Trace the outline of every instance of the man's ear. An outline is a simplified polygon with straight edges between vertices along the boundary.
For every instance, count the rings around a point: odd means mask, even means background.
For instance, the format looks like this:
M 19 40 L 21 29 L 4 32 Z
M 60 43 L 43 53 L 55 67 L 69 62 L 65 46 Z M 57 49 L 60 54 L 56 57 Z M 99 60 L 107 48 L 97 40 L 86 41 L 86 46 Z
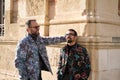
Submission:
M 29 32 L 29 28 L 26 28 L 26 31 Z
M 75 36 L 76 40 L 78 39 L 78 36 Z

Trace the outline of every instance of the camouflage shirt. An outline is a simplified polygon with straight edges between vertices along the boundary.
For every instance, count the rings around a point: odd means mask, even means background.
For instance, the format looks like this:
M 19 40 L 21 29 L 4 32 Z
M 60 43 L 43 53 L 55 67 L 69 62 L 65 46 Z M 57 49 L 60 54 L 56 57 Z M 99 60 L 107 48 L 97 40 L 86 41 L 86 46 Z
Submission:
M 46 38 L 40 37 L 42 36 L 37 37 L 37 39 L 35 42 L 30 35 L 28 35 L 20 41 L 17 46 L 17 50 L 15 62 L 15 65 L 19 72 L 20 78 L 20 80 L 29 80 L 27 79 L 34 80 L 38 80 L 38 79 L 40 72 L 41 68 L 40 70 L 40 62 L 39 58 L 40 59 L 39 55 L 40 55 L 44 63 L 42 66 L 46 66 L 41 69 L 44 70 L 48 71 L 52 73 L 48 58 L 46 50 L 46 47 L 44 46 L 52 44 L 66 41 L 65 38 L 66 37 L 55 37 L 51 38 L 53 37 Z

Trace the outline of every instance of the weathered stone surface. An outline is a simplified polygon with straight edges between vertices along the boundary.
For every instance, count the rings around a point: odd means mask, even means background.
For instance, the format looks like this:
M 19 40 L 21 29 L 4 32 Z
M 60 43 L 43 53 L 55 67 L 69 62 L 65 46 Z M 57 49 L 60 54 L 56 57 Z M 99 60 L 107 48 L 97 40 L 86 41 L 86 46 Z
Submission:
M 59 36 L 64 35 L 67 30 L 67 29 L 71 28 L 75 29 L 78 33 L 79 39 L 78 38 L 79 43 L 87 48 L 90 56 L 91 61 L 92 71 L 90 75 L 89 80 L 119 80 L 120 78 L 120 62 L 119 64 L 120 58 L 120 53 L 119 55 L 120 49 L 120 19 L 118 13 L 118 1 L 116 0 L 48 0 L 15 0 L 18 4 L 18 14 L 13 16 L 17 16 L 17 21 L 14 22 L 16 23 L 11 23 L 12 13 L 11 3 L 15 2 L 14 1 L 14 0 L 6 0 L 5 3 L 5 14 L 5 35 L 1 37 L 0 38 L 0 80 L 17 80 L 18 78 L 18 74 L 17 70 L 14 66 L 14 62 L 16 45 L 18 41 L 19 40 L 27 34 L 24 25 L 25 27 L 25 21 L 29 19 L 36 19 L 40 25 L 40 30 L 41 36 Z M 50 45 L 52 46 L 47 46 L 47 50 L 51 66 L 53 71 L 53 75 L 51 75 L 51 73 L 43 71 L 42 73 L 43 79 L 44 80 L 57 80 L 57 75 L 56 75 L 58 63 L 59 55 L 59 49 L 67 43 L 60 43 L 62 44 Z M 107 5 L 105 4 L 109 4 L 109 6 Z
M 28 17 L 29 16 L 33 16 L 40 15 L 44 13 L 44 8 L 45 10 L 44 5 L 44 0 L 27 0 L 26 3 L 27 8 L 26 6 L 26 8 Z

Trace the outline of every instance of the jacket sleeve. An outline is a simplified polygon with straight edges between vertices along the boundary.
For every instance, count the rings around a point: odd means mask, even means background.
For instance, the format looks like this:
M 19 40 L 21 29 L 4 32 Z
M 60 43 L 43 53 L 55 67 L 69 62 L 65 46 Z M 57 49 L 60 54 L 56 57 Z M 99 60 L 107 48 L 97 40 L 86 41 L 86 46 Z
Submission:
M 27 71 L 25 64 L 26 58 L 27 48 L 26 50 L 26 45 L 22 43 L 20 43 L 17 45 L 17 49 L 15 63 L 15 67 L 18 69 L 20 77 L 20 80 L 28 80 Z
M 65 42 L 66 40 L 64 36 L 60 36 L 62 37 L 53 37 L 43 38 L 43 41 L 45 45 L 55 44 L 56 43 Z
M 60 54 L 58 66 L 57 76 L 57 80 L 62 80 L 63 74 L 62 67 L 63 69 L 62 62 L 62 48 L 60 51 Z

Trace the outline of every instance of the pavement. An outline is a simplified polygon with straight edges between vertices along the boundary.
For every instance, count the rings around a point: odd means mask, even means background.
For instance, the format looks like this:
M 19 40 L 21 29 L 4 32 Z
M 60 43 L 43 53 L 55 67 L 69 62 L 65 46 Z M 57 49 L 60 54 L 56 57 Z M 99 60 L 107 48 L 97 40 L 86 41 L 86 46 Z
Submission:
M 4 71 L 0 72 L 0 80 L 19 80 L 18 77 L 18 73 L 17 72 L 13 72 L 12 74 L 12 72 L 8 74 L 7 75 L 7 71 L 5 72 L 6 71 L 2 72 Z M 53 74 L 53 76 L 50 72 L 44 71 L 42 71 L 42 79 L 45 80 L 57 80 L 56 69 L 58 68 L 54 67 L 56 68 L 52 68 Z

